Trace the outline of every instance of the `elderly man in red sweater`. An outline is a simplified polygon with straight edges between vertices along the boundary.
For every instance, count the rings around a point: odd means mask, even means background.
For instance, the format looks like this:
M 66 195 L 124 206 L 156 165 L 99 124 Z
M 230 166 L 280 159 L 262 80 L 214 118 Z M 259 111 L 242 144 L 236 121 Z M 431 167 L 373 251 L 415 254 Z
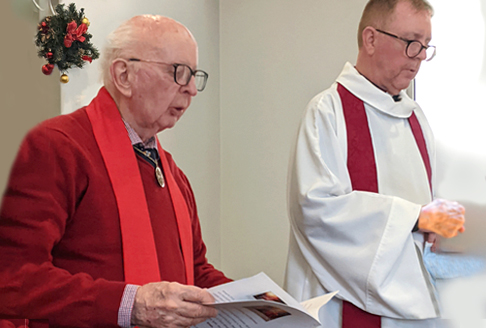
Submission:
M 148 327 L 186 327 L 194 325 L 216 315 L 216 309 L 203 305 L 215 301 L 204 288 L 231 281 L 207 262 L 193 193 L 186 177 L 157 141 L 156 133 L 174 126 L 190 105 L 192 97 L 204 89 L 208 75 L 197 67 L 197 45 L 191 33 L 181 24 L 167 17 L 145 15 L 132 18 L 123 24 L 110 35 L 103 62 L 104 86 L 88 106 L 68 115 L 59 116 L 44 122 L 29 132 L 22 144 L 12 170 L 1 208 L 0 221 L 0 316 L 48 320 L 51 327 L 129 327 L 133 325 Z

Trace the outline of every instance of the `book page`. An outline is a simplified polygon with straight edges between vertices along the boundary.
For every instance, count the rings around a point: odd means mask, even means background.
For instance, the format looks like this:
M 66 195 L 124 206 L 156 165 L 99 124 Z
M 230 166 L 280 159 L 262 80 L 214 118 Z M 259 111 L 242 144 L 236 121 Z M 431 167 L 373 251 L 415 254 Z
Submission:
M 266 275 L 263 272 L 252 277 L 232 282 L 222 285 L 214 287 L 208 290 L 215 298 L 216 302 L 212 305 L 219 310 L 218 316 L 195 326 L 197 328 L 258 328 L 262 327 L 267 328 L 277 327 L 282 328 L 288 327 L 311 328 L 321 326 L 318 317 L 318 309 L 333 297 L 335 293 L 330 293 L 314 299 L 307 301 L 306 305 L 315 313 L 312 316 L 304 307 Z

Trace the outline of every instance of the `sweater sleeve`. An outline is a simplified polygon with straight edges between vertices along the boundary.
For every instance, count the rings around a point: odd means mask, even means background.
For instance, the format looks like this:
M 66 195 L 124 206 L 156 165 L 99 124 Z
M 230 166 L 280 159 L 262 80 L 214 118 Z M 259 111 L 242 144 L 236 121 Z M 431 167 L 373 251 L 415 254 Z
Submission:
M 23 141 L 13 166 L 0 211 L 0 314 L 19 318 L 40 319 L 48 319 L 51 327 L 117 327 L 117 314 L 125 283 L 92 278 L 89 274 L 80 272 L 73 274 L 66 270 L 55 265 L 54 249 L 63 238 L 70 220 L 84 194 L 89 180 L 80 169 L 78 149 L 71 139 L 63 132 L 42 124 L 31 131 Z

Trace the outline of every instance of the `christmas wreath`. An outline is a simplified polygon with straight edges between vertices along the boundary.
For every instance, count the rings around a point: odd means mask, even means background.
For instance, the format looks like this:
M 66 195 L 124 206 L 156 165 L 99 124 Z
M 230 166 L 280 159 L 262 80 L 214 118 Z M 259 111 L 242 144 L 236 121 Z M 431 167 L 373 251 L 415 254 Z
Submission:
M 87 32 L 90 22 L 84 15 L 84 8 L 77 11 L 74 3 L 71 3 L 66 10 L 64 4 L 60 4 L 56 6 L 54 15 L 45 17 L 39 24 L 37 33 L 35 43 L 38 48 L 38 56 L 47 60 L 47 64 L 42 66 L 42 72 L 47 75 L 52 74 L 55 64 L 62 73 L 61 82 L 66 83 L 70 80 L 65 72 L 75 66 L 81 68 L 85 63 L 93 60 L 99 58 L 99 52 L 90 41 L 92 35 Z

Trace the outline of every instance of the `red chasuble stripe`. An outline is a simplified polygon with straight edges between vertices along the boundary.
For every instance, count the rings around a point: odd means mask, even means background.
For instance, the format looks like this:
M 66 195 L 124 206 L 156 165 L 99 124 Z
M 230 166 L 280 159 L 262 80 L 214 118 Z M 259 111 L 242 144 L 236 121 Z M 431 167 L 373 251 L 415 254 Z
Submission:
M 343 111 L 346 123 L 348 152 L 347 161 L 347 165 L 352 185 L 353 190 L 373 192 L 378 193 L 378 186 L 376 166 L 372 141 L 369 129 L 368 122 L 363 102 L 352 94 L 340 84 L 338 84 L 338 90 L 342 103 Z
M 378 192 L 378 186 L 375 157 L 366 114 L 363 102 L 352 94 L 339 83 L 337 89 L 341 99 L 347 130 L 348 155 L 347 164 L 353 189 L 354 190 L 373 192 Z M 342 328 L 381 328 L 381 317 L 364 311 L 351 303 L 343 300 L 342 317 Z
M 129 283 L 142 285 L 151 282 L 160 281 L 160 274 L 153 232 L 141 176 L 135 154 L 120 114 L 113 100 L 105 88 L 101 88 L 97 98 L 90 103 L 86 110 L 93 129 L 93 132 L 103 158 L 114 192 L 118 208 L 122 238 L 125 281 Z
M 425 139 L 423 135 L 423 132 L 416 116 L 413 111 L 412 114 L 409 118 L 409 123 L 415 139 L 423 160 L 427 173 L 430 188 L 432 193 L 432 173 L 429 155 L 427 149 Z
M 347 130 L 348 156 L 347 164 L 352 184 L 353 190 L 357 190 L 373 192 L 378 192 L 378 185 L 374 152 L 366 114 L 363 101 L 356 97 L 340 84 L 338 84 L 338 90 L 342 103 Z M 381 317 L 373 314 L 368 313 L 348 302 L 343 301 L 342 324 L 342 328 L 381 328 Z M 431 168 L 430 161 L 423 132 L 414 112 L 408 119 L 413 134 L 422 157 L 427 173 L 430 187 L 431 185 Z
M 194 285 L 194 270 L 193 247 L 192 229 L 190 217 L 186 202 L 170 170 L 166 155 L 157 139 L 159 155 L 160 154 L 163 171 L 168 185 L 169 191 L 174 207 L 180 238 L 185 267 L 186 277 L 186 283 L 189 285 Z

